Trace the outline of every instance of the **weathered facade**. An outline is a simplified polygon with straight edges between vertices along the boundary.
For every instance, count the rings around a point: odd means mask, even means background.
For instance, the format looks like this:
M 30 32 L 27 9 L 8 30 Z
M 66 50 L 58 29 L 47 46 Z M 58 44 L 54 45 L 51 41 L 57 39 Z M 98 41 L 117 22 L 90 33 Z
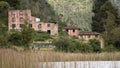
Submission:
M 8 28 L 9 30 L 13 29 L 20 30 L 23 24 L 25 24 L 25 21 L 27 21 L 30 27 L 32 27 L 34 30 L 39 31 L 39 30 L 42 31 L 50 33 L 52 35 L 58 34 L 58 24 L 55 22 L 50 23 L 40 22 L 40 19 L 32 16 L 31 14 L 31 10 L 11 10 L 9 11 L 8 12 L 8 26 L 9 26 Z
M 94 32 L 82 32 L 81 33 L 80 28 L 75 27 L 71 26 L 68 26 L 66 27 L 62 30 L 67 32 L 69 36 L 74 36 L 81 40 L 85 42 L 87 42 L 91 39 L 98 39 L 100 41 L 101 47 L 102 49 L 104 46 L 104 41 L 100 33 Z

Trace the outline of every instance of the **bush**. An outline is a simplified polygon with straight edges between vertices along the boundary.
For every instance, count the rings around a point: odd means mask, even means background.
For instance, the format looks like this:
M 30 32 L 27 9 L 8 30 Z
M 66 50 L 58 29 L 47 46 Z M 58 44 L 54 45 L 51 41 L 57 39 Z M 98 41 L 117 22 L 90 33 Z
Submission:
M 110 44 L 112 45 L 108 45 L 102 50 L 105 52 L 113 52 L 118 50 L 113 46 L 115 45 Z
M 93 52 L 93 50 L 92 46 L 91 46 L 87 43 L 83 43 L 82 41 L 81 44 L 80 42 L 78 46 L 77 44 L 78 51 L 82 53 L 88 53 Z
M 37 31 L 36 30 L 34 37 L 34 41 L 44 41 L 50 39 L 52 39 L 51 35 L 45 32 Z
M 68 52 L 80 52 L 85 53 L 92 52 L 92 47 L 87 44 L 88 43 L 82 43 L 81 41 L 81 44 L 78 40 L 65 36 L 61 36 L 57 39 L 53 40 L 53 44 L 56 46 L 56 50 Z
M 93 52 L 101 52 L 100 41 L 96 39 L 92 39 L 90 40 L 89 41 L 89 45 L 92 46 L 93 50 Z
M 15 32 L 11 34 L 9 38 L 9 42 L 13 45 L 17 45 L 18 46 L 22 45 L 22 36 L 20 32 Z

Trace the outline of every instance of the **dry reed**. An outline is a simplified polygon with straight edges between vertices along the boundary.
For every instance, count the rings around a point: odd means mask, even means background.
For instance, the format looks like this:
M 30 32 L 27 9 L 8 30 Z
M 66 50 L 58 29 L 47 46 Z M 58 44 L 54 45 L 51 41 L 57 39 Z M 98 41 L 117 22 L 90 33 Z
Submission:
M 120 54 L 119 52 L 109 53 L 90 53 L 86 54 L 76 53 L 66 53 L 62 52 L 48 51 L 41 51 L 35 52 L 31 51 L 23 52 L 17 52 L 13 50 L 9 49 L 0 49 L 0 68 L 38 68 L 37 65 L 38 62 L 52 62 L 50 61 L 54 62 L 59 61 L 57 62 L 64 61 L 102 61 L 100 60 L 106 61 L 110 61 L 108 60 L 113 61 L 120 60 Z

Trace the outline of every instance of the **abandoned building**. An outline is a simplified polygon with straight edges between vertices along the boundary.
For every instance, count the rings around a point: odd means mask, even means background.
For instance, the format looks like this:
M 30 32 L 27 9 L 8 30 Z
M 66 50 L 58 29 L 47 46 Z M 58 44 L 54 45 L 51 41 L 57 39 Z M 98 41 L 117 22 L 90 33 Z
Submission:
M 81 29 L 73 26 L 68 26 L 64 28 L 63 27 L 63 31 L 66 31 L 67 32 L 69 36 L 73 36 L 76 37 L 81 40 L 85 42 L 87 42 L 91 39 L 98 39 L 100 41 L 101 47 L 102 49 L 104 46 L 104 41 L 100 33 L 94 32 L 83 32 L 79 30 Z
M 56 22 L 44 23 L 46 22 L 41 22 L 40 19 L 35 17 L 31 15 L 31 10 L 9 10 L 8 13 L 8 29 L 11 30 L 11 29 L 20 30 L 23 24 L 25 24 L 25 20 L 30 24 L 28 25 L 34 29 L 34 30 L 39 31 L 40 30 L 41 31 L 51 33 L 49 34 L 54 35 L 58 34 L 58 24 Z

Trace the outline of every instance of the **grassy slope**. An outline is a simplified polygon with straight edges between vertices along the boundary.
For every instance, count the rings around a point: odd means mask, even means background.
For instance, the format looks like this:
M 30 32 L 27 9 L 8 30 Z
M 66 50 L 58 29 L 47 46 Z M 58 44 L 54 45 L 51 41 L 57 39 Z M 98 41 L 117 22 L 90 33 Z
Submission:
M 91 19 L 93 15 L 92 11 L 90 10 L 92 10 L 93 0 L 47 0 L 50 5 L 51 3 L 51 5 L 54 9 L 58 15 L 61 14 L 63 15 L 63 19 L 62 20 L 67 23 L 71 22 L 75 24 L 74 25 L 78 26 L 79 27 L 83 30 L 85 30 L 90 31 L 91 29 L 91 25 L 92 19 Z

